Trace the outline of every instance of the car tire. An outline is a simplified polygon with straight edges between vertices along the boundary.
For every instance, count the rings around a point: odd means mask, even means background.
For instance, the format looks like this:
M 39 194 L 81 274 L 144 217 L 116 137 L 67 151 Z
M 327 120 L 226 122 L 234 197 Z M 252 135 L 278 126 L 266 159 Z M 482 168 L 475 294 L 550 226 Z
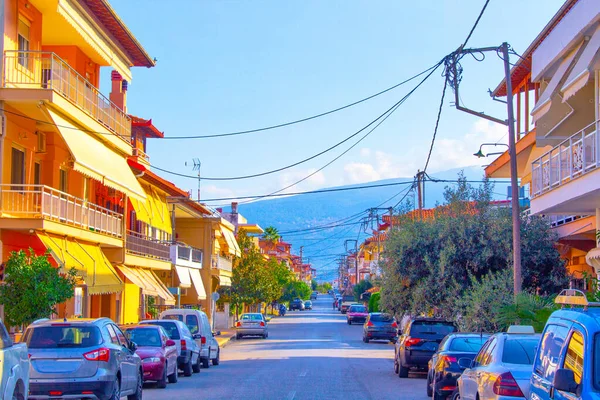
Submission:
M 193 367 L 191 357 L 190 359 L 183 367 L 184 376 L 187 377 L 193 376 L 192 375 L 193 371 Z
M 142 400 L 143 384 L 143 371 L 139 371 L 137 383 L 136 387 L 136 391 L 133 395 L 128 395 L 127 398 L 129 400 Z
M 450 400 L 460 400 L 461 398 L 460 393 L 458 388 L 456 388 L 453 392 L 450 397 Z
M 208 368 L 210 367 L 210 361 L 207 357 L 206 359 L 202 359 L 202 367 L 207 369 Z M 210 349 L 209 352 L 210 354 Z
M 118 376 L 115 380 L 114 384 L 113 391 L 108 399 L 111 400 L 120 400 L 121 396 L 121 392 L 120 379 Z
M 347 320 L 347 324 L 350 325 L 352 324 L 351 320 Z
M 167 368 L 168 366 L 165 362 L 164 368 L 163 375 L 160 380 L 157 381 L 156 387 L 162 389 L 166 388 L 167 384 Z
M 173 374 L 169 375 L 168 378 L 168 382 L 172 384 L 178 382 L 178 369 L 179 368 L 175 367 Z
M 364 336 L 363 335 L 362 340 L 365 344 L 366 342 L 366 337 Z
M 22 381 L 18 381 L 13 393 L 11 400 L 24 400 L 25 398 L 24 393 L 24 389 Z
M 237 339 L 235 340 L 240 340 L 242 336 L 240 334 L 236 334 L 235 338 Z
M 408 378 L 409 372 L 409 368 L 402 365 L 400 360 L 398 363 L 398 374 L 399 378 Z
M 220 363 L 220 349 L 218 349 L 216 358 L 212 359 L 212 365 L 214 366 L 218 366 Z
M 429 372 L 427 376 L 427 380 L 426 389 L 427 397 L 432 397 L 433 393 L 432 382 L 430 373 Z
M 371 340 L 367 337 L 365 337 L 365 343 L 369 343 L 370 341 Z
M 395 358 L 394 361 L 394 373 L 397 374 L 399 373 L 399 366 L 397 360 L 397 358 Z
M 200 373 L 201 367 L 201 362 L 199 354 L 198 357 L 196 364 L 193 364 L 192 369 L 193 373 Z
M 432 400 L 446 400 L 446 396 L 445 396 L 438 394 L 436 390 L 435 391 L 436 383 L 435 379 L 433 379 L 432 386 Z

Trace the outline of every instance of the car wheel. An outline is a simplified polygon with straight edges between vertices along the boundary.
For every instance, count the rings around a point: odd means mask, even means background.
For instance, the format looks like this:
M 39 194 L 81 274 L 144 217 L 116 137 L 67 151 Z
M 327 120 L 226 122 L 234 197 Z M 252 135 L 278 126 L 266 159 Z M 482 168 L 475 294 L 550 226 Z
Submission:
M 428 397 L 432 397 L 433 393 L 431 375 L 430 377 L 430 373 L 428 373 L 427 378 L 426 392 Z
M 394 361 L 394 373 L 397 374 L 399 373 L 399 366 L 397 360 L 397 358 L 395 358 Z
M 461 398 L 460 393 L 458 388 L 454 390 L 450 397 L 450 400 L 460 400 Z
M 142 400 L 143 382 L 143 372 L 139 370 L 136 388 L 136 392 L 132 395 L 128 395 L 127 398 L 129 400 Z
M 193 370 L 192 362 L 191 357 L 190 359 L 183 367 L 184 376 L 187 377 L 192 376 Z
M 400 360 L 398 363 L 398 374 L 400 378 L 408 378 L 409 370 L 409 368 L 402 365 Z
M 216 358 L 212 359 L 212 362 L 213 366 L 216 366 L 220 364 L 220 349 L 218 349 Z
M 202 367 L 205 368 L 209 368 L 210 366 L 209 359 L 207 358 L 202 360 Z
M 24 400 L 25 398 L 23 391 L 24 391 L 23 384 L 21 381 L 19 381 L 16 386 L 13 393 L 12 398 L 12 400 Z
M 156 387 L 161 389 L 166 388 L 167 384 L 167 368 L 168 366 L 165 362 L 163 374 L 161 378 L 157 383 Z
M 350 325 L 352 324 L 351 320 L 347 320 L 347 324 Z
M 363 335 L 362 340 L 365 344 L 366 342 L 366 337 L 364 336 Z
M 196 364 L 193 364 L 192 369 L 194 373 L 199 373 L 201 369 L 201 362 L 199 354 L 198 357 Z
M 120 400 L 121 396 L 121 393 L 120 380 L 118 376 L 115 380 L 113 388 L 113 392 L 111 394 L 109 398 L 109 400 Z
M 438 394 L 436 390 L 435 391 L 436 383 L 435 378 L 432 383 L 432 400 L 445 400 L 446 398 L 447 397 L 439 394 Z
M 242 336 L 240 334 L 236 334 L 235 338 L 237 339 L 235 340 L 240 340 Z
M 367 337 L 365 337 L 365 343 L 369 343 L 370 341 L 371 340 Z
M 177 383 L 178 379 L 178 370 L 177 366 L 176 366 L 173 373 L 172 374 L 168 376 L 168 382 L 171 383 Z

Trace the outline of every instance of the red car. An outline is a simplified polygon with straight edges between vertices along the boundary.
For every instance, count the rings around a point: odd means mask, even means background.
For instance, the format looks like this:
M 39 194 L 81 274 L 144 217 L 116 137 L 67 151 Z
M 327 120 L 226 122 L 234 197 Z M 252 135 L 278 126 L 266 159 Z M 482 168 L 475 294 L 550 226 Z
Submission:
M 353 304 L 348 308 L 347 315 L 347 320 L 348 326 L 355 322 L 364 323 L 368 315 L 368 311 L 365 305 L 358 304 Z
M 178 378 L 177 357 L 178 355 L 175 341 L 171 340 L 162 326 L 154 325 L 138 325 L 126 327 L 124 331 L 128 339 L 137 345 L 136 354 L 141 358 L 143 369 L 143 381 L 157 381 L 157 388 L 165 388 L 168 380 L 169 384 L 177 382 Z

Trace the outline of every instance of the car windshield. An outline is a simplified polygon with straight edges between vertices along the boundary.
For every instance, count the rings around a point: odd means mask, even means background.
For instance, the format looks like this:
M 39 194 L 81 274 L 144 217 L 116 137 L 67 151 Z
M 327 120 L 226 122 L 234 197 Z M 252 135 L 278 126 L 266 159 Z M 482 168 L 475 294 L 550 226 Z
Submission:
M 508 338 L 505 343 L 502 358 L 502 362 L 505 363 L 525 365 L 533 365 L 535 355 L 539 341 L 539 337 L 535 336 L 531 338 Z
M 262 321 L 263 319 L 262 315 L 260 314 L 243 314 L 240 319 L 240 320 L 245 321 Z
M 156 347 L 161 347 L 162 345 L 161 339 L 158 330 L 155 328 L 131 328 L 133 329 L 128 329 L 124 332 L 127 338 L 135 343 L 139 346 Z
M 58 348 L 84 348 L 98 345 L 102 343 L 102 338 L 99 329 L 95 326 L 79 326 L 65 325 L 63 326 L 46 326 L 30 328 L 26 334 L 25 342 L 29 348 L 43 349 Z
M 351 306 L 349 310 L 350 312 L 365 313 L 366 311 L 366 307 L 364 306 Z
M 388 314 L 372 314 L 370 320 L 376 322 L 393 322 L 394 319 L 392 315 Z
M 456 331 L 456 327 L 452 323 L 443 321 L 414 321 L 411 327 L 410 334 L 412 335 L 427 334 L 446 335 L 452 333 Z
M 488 337 L 486 335 L 481 337 L 458 337 L 453 339 L 449 347 L 449 351 L 464 352 L 477 353 L 486 341 L 487 341 Z
M 180 339 L 180 336 L 177 326 L 174 322 L 166 321 L 154 321 L 150 324 L 155 325 L 162 326 L 166 332 L 170 339 L 171 339 L 175 340 Z

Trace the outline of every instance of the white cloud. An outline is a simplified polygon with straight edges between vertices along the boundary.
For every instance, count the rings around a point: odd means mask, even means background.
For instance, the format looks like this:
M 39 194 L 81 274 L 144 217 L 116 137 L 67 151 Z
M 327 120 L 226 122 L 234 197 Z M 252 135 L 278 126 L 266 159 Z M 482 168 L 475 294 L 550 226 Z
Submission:
M 371 153 L 371 149 L 367 148 L 362 148 L 361 147 L 360 152 L 361 157 L 366 158 L 370 157 Z
M 366 163 L 349 163 L 344 166 L 344 171 L 347 183 L 357 183 L 364 182 L 373 181 L 381 179 L 381 175 L 375 168 L 372 164 Z
M 312 167 L 311 169 L 288 172 L 283 173 L 279 176 L 276 190 L 291 185 L 300 180 L 310 175 L 310 177 L 300 183 L 289 188 L 281 193 L 310 190 L 322 187 L 324 186 L 327 180 L 325 174 L 321 171 L 315 173 L 316 169 Z

